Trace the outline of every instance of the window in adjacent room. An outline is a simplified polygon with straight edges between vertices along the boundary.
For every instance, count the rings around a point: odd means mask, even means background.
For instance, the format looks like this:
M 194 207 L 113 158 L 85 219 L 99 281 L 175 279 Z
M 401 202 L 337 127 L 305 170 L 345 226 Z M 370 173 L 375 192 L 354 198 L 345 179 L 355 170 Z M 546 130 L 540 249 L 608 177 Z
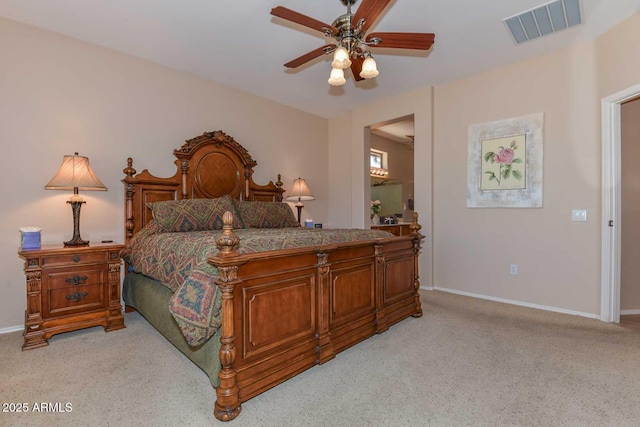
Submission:
M 370 149 L 370 175 L 377 177 L 385 177 L 388 175 L 387 162 L 387 153 L 383 151 L 374 149 Z

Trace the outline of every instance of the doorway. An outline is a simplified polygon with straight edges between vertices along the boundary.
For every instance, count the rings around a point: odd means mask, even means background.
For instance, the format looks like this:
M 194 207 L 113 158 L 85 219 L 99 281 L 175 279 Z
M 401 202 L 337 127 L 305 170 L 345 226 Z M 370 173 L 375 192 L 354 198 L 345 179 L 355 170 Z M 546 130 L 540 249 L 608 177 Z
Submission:
M 369 180 L 371 203 L 378 202 L 374 211 L 372 207 L 371 217 L 375 213 L 376 217 L 372 220 L 372 225 L 389 226 L 397 224 L 410 222 L 413 214 L 414 204 L 414 139 L 415 131 L 413 114 L 395 119 L 371 125 L 369 142 L 370 148 Z
M 637 196 L 640 192 L 640 170 L 637 166 L 640 162 L 640 97 L 621 103 L 621 220 L 620 285 L 620 324 L 635 330 L 640 330 L 640 267 L 637 262 L 640 257 L 640 200 Z
M 602 213 L 603 222 L 602 226 L 601 285 L 601 310 L 600 317 L 602 321 L 620 323 L 621 270 L 621 228 L 622 222 L 621 155 L 622 134 L 621 129 L 621 116 L 622 104 L 640 96 L 640 84 L 604 98 L 601 103 L 602 119 Z

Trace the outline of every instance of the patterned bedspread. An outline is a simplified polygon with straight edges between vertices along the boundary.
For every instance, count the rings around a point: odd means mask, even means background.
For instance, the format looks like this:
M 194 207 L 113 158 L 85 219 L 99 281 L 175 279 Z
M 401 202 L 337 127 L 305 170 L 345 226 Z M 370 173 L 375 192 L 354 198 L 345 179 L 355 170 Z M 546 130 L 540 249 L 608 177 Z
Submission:
M 215 240 L 222 230 L 183 232 L 159 232 L 158 226 L 152 221 L 132 239 L 121 255 L 134 271 L 148 276 L 162 283 L 174 292 L 170 302 L 169 309 L 189 344 L 195 346 L 203 343 L 214 334 L 221 325 L 221 302 L 220 293 L 214 283 L 214 279 L 217 275 L 217 269 L 207 262 L 208 257 L 217 254 Z M 238 253 L 248 253 L 313 246 L 390 237 L 388 232 L 373 230 L 321 229 L 299 228 L 262 229 L 251 228 L 234 230 L 240 239 Z

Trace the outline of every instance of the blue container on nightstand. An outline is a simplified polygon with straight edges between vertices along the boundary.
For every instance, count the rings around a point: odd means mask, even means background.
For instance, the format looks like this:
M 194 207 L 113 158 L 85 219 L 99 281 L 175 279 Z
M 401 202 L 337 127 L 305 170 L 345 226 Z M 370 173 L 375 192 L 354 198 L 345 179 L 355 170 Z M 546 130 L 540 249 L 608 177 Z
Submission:
M 20 229 L 21 235 L 21 249 L 39 249 L 41 245 L 41 233 L 39 228 L 35 227 L 25 227 Z

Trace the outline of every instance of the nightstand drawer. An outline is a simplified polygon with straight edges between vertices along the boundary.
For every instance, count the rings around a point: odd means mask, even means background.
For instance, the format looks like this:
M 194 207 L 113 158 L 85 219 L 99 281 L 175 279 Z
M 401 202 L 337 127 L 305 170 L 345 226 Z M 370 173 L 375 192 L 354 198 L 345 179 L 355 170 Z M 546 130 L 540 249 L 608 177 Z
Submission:
M 45 290 L 62 289 L 69 289 L 69 291 L 82 285 L 89 285 L 102 284 L 108 282 L 108 272 L 104 265 L 83 266 L 72 270 L 67 269 L 53 270 L 46 270 L 44 280 Z
M 84 311 L 106 307 L 104 285 L 99 284 L 93 285 L 83 285 L 75 286 L 65 289 L 53 289 L 46 293 L 47 301 L 45 301 L 45 314 L 55 316 L 71 314 L 74 312 Z
M 107 256 L 104 252 L 95 252 L 91 253 L 87 253 L 53 254 L 42 257 L 42 268 L 50 268 L 60 266 L 71 266 L 92 263 L 103 263 L 108 261 Z

